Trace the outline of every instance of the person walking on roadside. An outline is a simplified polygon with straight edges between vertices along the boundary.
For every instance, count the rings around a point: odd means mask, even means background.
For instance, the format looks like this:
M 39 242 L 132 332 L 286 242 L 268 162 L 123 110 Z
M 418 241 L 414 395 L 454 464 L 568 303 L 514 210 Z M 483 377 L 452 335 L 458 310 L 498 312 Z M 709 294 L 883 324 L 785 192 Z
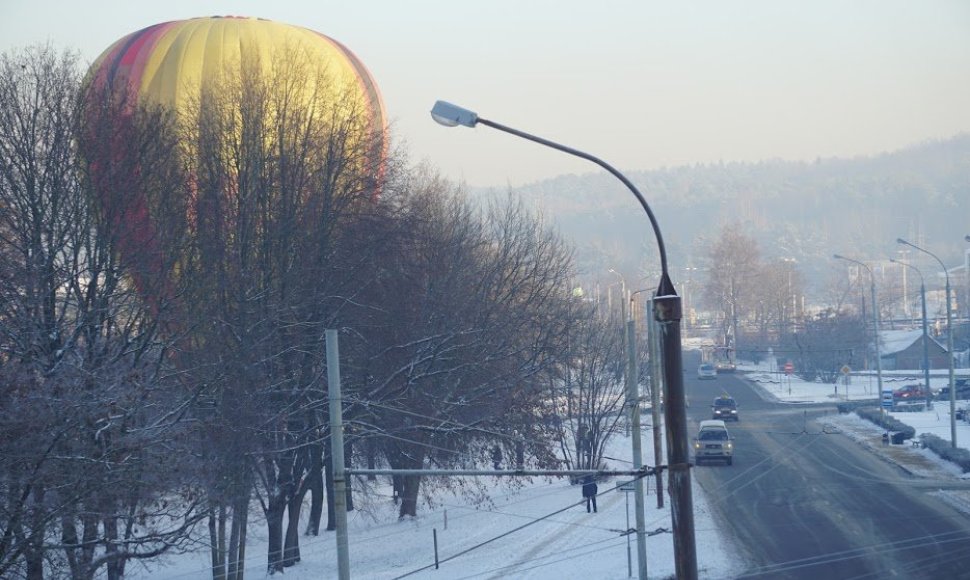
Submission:
M 584 481 L 584 484 L 582 490 L 583 496 L 586 500 L 586 506 L 588 514 L 591 510 L 593 513 L 597 512 L 596 498 L 598 491 L 598 487 L 593 476 L 587 476 Z

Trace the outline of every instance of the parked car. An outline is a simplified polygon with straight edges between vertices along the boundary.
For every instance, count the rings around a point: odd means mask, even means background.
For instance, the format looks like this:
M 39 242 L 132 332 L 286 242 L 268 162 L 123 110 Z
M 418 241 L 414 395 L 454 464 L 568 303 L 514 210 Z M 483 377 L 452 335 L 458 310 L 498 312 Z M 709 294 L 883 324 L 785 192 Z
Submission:
M 739 421 L 738 407 L 736 401 L 727 395 L 723 395 L 714 399 L 712 406 L 712 419 L 730 420 Z
M 921 400 L 925 400 L 927 396 L 927 391 L 923 384 L 910 384 L 894 390 L 893 395 L 894 400 L 899 401 L 905 401 L 912 400 L 916 401 Z
M 970 399 L 970 378 L 955 378 L 954 383 L 956 394 L 956 398 L 961 400 Z M 939 400 L 948 401 L 950 398 L 950 391 L 949 386 L 943 386 L 936 394 L 936 398 Z
M 717 375 L 717 371 L 715 366 L 710 363 L 703 363 L 699 365 L 697 373 L 698 379 L 716 379 Z
M 733 440 L 728 431 L 723 420 L 706 420 L 700 422 L 699 430 L 693 441 L 695 464 L 699 465 L 706 460 L 723 460 L 728 465 L 732 465 L 734 447 Z

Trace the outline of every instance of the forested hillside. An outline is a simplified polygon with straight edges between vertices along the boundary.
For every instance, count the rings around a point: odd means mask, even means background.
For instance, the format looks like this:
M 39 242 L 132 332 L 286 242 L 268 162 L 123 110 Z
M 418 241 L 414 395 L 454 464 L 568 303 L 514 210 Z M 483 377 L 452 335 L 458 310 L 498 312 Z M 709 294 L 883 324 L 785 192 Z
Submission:
M 970 135 L 963 134 L 947 140 L 926 143 L 872 157 L 818 159 L 814 162 L 767 161 L 675 167 L 652 171 L 623 171 L 644 194 L 659 220 L 667 244 L 674 276 L 686 266 L 706 266 L 706 244 L 723 224 L 739 222 L 757 239 L 766 256 L 795 257 L 809 281 L 816 281 L 829 267 L 832 253 L 837 252 L 874 260 L 894 255 L 897 237 L 922 240 L 926 247 L 954 266 L 962 261 L 965 234 L 970 233 Z M 594 278 L 610 267 L 642 275 L 657 267 L 656 252 L 649 222 L 632 195 L 612 176 L 601 172 L 581 175 L 566 175 L 517 188 L 516 192 L 540 207 L 547 218 L 556 222 L 566 238 L 577 246 L 580 265 Z M 493 190 L 480 190 L 480 194 L 497 193 Z

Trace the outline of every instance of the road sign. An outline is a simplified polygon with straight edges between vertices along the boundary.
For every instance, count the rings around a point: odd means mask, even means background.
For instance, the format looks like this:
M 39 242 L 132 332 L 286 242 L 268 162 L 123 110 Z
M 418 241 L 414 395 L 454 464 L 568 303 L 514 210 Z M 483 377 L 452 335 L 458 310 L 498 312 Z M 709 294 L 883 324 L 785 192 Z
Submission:
M 843 365 L 840 370 L 843 375 L 849 375 L 851 372 L 851 368 L 847 365 Z
M 618 490 L 626 492 L 635 492 L 635 480 L 631 480 L 622 483 L 618 486 Z
M 893 394 L 892 390 L 883 390 L 881 396 L 881 407 L 884 409 L 892 410 L 893 406 Z
M 789 362 L 786 362 L 784 366 L 784 371 L 787 375 L 791 375 L 794 371 L 794 367 L 793 363 Z

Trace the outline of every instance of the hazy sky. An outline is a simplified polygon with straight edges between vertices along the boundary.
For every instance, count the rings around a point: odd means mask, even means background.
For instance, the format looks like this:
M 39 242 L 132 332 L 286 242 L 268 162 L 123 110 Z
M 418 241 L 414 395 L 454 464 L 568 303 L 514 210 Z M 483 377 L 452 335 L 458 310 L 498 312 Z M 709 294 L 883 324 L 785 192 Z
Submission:
M 517 185 L 561 174 L 596 171 L 592 164 L 483 127 L 446 129 L 432 122 L 428 112 L 436 99 L 444 99 L 477 111 L 481 116 L 589 152 L 624 170 L 720 161 L 752 161 L 767 158 L 804 159 L 877 153 L 970 130 L 970 2 L 964 0 L 647 1 L 495 0 L 472 2 L 433 0 L 276 1 L 138 0 L 98 1 L 0 0 L 0 51 L 51 40 L 58 48 L 77 48 L 87 62 L 123 35 L 159 22 L 208 15 L 256 16 L 312 28 L 345 44 L 363 60 L 381 88 L 396 138 L 406 141 L 413 161 L 427 159 L 447 176 L 474 185 Z

